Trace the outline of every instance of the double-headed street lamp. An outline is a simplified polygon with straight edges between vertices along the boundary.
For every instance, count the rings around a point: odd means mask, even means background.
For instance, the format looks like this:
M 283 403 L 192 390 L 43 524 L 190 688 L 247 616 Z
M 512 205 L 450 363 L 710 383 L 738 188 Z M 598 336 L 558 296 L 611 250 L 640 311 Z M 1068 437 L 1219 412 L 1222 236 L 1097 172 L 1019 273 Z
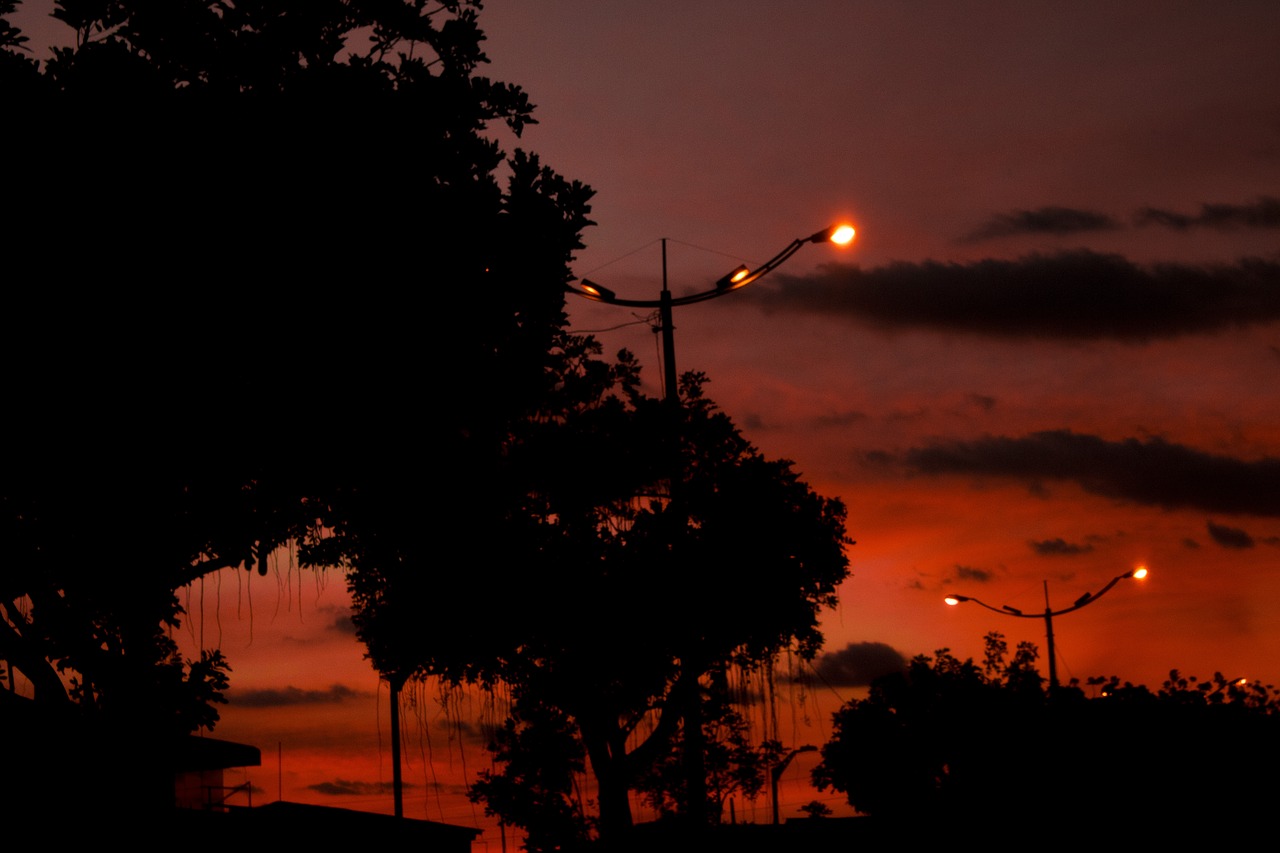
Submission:
M 665 398 L 669 403 L 677 400 L 677 377 L 675 363 L 672 310 L 675 305 L 687 305 L 715 298 L 741 288 L 757 280 L 782 264 L 808 243 L 832 242 L 838 245 L 848 245 L 854 238 L 856 229 L 846 224 L 831 226 L 805 238 L 798 238 L 771 259 L 755 269 L 741 265 L 717 281 L 711 290 L 680 297 L 673 297 L 668 287 L 666 252 L 666 238 L 662 239 L 662 262 L 663 284 L 659 300 L 640 300 L 620 298 L 610 289 L 584 278 L 577 287 L 566 285 L 566 290 L 594 301 L 628 307 L 657 308 L 663 339 Z
M 1046 626 L 1047 650 L 1049 665 L 1050 692 L 1055 691 L 1059 686 L 1057 672 L 1052 618 L 1077 610 L 1097 600 L 1121 580 L 1129 578 L 1141 579 L 1147 577 L 1148 571 L 1144 565 L 1136 569 L 1117 576 L 1111 580 L 1096 594 L 1087 592 L 1082 595 L 1069 607 L 1056 611 L 1050 608 L 1046 581 L 1044 582 L 1045 600 L 1046 607 L 1043 613 L 1024 613 L 1018 609 L 1007 605 L 997 608 L 970 596 L 956 595 L 947 596 L 944 601 L 952 607 L 963 602 L 972 602 L 998 613 L 1021 618 L 1043 618 Z

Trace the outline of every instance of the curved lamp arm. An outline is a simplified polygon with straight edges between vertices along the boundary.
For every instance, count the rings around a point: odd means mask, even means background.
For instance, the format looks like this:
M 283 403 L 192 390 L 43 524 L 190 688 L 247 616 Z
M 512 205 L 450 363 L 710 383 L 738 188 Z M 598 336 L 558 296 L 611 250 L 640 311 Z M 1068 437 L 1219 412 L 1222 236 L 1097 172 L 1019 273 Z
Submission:
M 1086 592 L 1069 607 L 1055 611 L 1048 609 L 1042 612 L 1026 613 L 1007 605 L 997 608 L 971 596 L 955 595 L 949 596 L 944 599 L 946 603 L 953 606 L 965 602 L 972 602 L 995 612 L 1023 618 L 1043 618 L 1047 616 L 1057 616 L 1077 610 L 1097 600 L 1110 590 L 1120 581 L 1127 578 L 1144 578 L 1148 572 L 1145 566 L 1117 576 L 1109 581 L 1104 587 L 1095 594 Z
M 779 253 L 756 269 L 740 266 L 716 282 L 716 286 L 710 290 L 669 300 L 669 305 L 674 306 L 692 304 L 717 297 L 750 284 L 775 269 L 795 254 L 800 248 L 809 243 L 833 242 L 839 245 L 846 245 L 853 240 L 856 232 L 851 225 L 833 225 L 804 238 L 797 238 Z M 578 287 L 569 284 L 565 284 L 565 290 L 595 301 L 629 307 L 658 308 L 663 306 L 663 300 L 640 300 L 620 298 L 610 289 L 584 278 Z

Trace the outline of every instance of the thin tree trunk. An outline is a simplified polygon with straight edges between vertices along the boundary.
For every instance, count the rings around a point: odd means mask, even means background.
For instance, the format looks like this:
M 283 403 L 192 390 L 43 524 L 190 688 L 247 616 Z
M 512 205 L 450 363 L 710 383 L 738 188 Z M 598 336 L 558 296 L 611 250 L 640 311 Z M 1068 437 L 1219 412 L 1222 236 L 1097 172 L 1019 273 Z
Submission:
M 629 796 L 629 786 L 625 753 L 620 751 L 616 754 L 610 745 L 608 733 L 588 722 L 580 720 L 579 727 L 597 784 L 597 794 L 600 816 L 599 825 L 601 840 L 612 842 L 629 833 L 633 825 Z

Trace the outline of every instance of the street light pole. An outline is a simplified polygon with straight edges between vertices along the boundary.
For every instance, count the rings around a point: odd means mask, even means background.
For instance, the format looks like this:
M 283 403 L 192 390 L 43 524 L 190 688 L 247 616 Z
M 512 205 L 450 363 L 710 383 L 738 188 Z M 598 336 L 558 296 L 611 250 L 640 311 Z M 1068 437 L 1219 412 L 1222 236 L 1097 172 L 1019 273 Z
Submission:
M 659 316 L 663 341 L 665 400 L 672 405 L 678 404 L 677 372 L 675 362 L 674 330 L 671 292 L 668 287 L 667 258 L 667 239 L 662 237 L 662 290 L 660 295 Z
M 566 291 L 594 301 L 629 307 L 657 309 L 662 336 L 663 360 L 664 401 L 670 413 L 673 434 L 678 427 L 680 404 L 675 356 L 673 310 L 676 305 L 687 305 L 719 297 L 752 283 L 782 264 L 808 243 L 832 242 L 843 247 L 853 241 L 856 232 L 850 225 L 834 225 L 804 238 L 797 238 L 779 253 L 756 269 L 741 265 L 717 281 L 712 289 L 679 298 L 673 297 L 668 285 L 666 238 L 662 238 L 662 289 L 657 300 L 636 300 L 620 298 L 610 289 L 584 278 L 577 288 L 566 283 Z M 699 648 L 690 648 L 681 657 L 682 672 L 671 688 L 671 697 L 682 715 L 685 733 L 685 752 L 684 759 L 689 818 L 697 826 L 707 822 L 706 787 L 699 679 L 707 662 L 703 660 Z M 673 466 L 670 495 L 675 505 L 682 473 L 677 462 Z
M 1144 565 L 1136 569 L 1117 576 L 1110 580 L 1097 594 L 1086 592 L 1069 607 L 1054 612 L 1050 605 L 1047 588 L 1047 581 L 1044 581 L 1045 607 L 1043 614 L 1025 613 L 1018 609 L 1007 605 L 997 608 L 971 596 L 955 595 L 947 596 L 944 600 L 949 605 L 954 606 L 964 602 L 972 602 L 1000 614 L 1022 618 L 1043 618 L 1046 627 L 1047 652 L 1049 660 L 1049 675 L 1050 693 L 1055 692 L 1059 686 L 1056 661 L 1056 654 L 1052 620 L 1054 616 L 1058 616 L 1075 611 L 1097 600 L 1121 580 L 1129 578 L 1141 579 L 1147 576 L 1148 570 Z
M 1046 627 L 1047 652 L 1049 660 L 1050 691 L 1056 690 L 1059 684 L 1057 672 L 1056 655 L 1052 623 L 1052 612 L 1049 600 L 1047 586 L 1047 580 L 1043 580 L 1043 584 L 1045 600 L 1045 607 L 1044 616 Z
M 566 291 L 593 301 L 627 307 L 658 309 L 660 330 L 663 336 L 664 382 L 666 386 L 664 399 L 670 402 L 678 401 L 677 377 L 675 359 L 673 308 L 705 301 L 725 295 L 754 282 L 783 264 L 806 244 L 828 242 L 843 246 L 852 242 L 856 234 L 852 226 L 842 224 L 830 226 L 807 237 L 794 239 L 788 246 L 757 268 L 741 265 L 717 281 L 712 289 L 681 297 L 674 297 L 668 288 L 666 238 L 662 238 L 662 289 L 657 300 L 641 300 L 620 298 L 611 289 L 585 278 L 581 279 L 577 287 L 565 284 Z

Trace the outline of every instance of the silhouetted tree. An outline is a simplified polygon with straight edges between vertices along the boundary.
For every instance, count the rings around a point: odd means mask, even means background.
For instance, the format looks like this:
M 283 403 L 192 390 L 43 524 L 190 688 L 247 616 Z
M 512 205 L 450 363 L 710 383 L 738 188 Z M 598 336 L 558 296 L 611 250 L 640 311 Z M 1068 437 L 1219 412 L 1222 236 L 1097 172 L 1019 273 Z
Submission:
M 23 36 L 6 23 L 0 30 L 0 73 L 5 84 L 22 77 L 27 97 L 7 101 L 1 152 L 6 180 L 0 220 L 7 297 L 0 347 L 5 366 L 6 454 L 0 489 L 0 659 L 31 686 L 2 695 L 4 706 L 50 702 L 80 709 L 150 706 L 177 666 L 165 631 L 183 617 L 174 591 L 211 570 L 238 565 L 263 571 L 272 549 L 298 539 L 315 554 L 375 574 L 406 558 L 422 574 L 445 575 L 445 553 L 459 542 L 482 542 L 479 519 L 516 493 L 497 482 L 510 433 L 555 389 L 567 264 L 587 223 L 589 188 L 563 179 L 524 151 L 507 158 L 488 132 L 495 122 L 519 136 L 533 108 L 520 88 L 483 78 L 479 2 L 348 0 L 231 3 L 214 0 L 61 0 L 53 14 L 73 30 L 76 42 L 38 65 L 17 54 Z M 191 696 L 208 708 L 225 670 L 218 657 L 181 663 Z M 187 723 L 202 717 L 172 694 L 162 705 Z M 492 568 L 499 556 L 471 550 L 474 563 Z M 456 512 L 438 512 L 441 494 Z
M 366 587 L 375 575 L 357 573 L 360 630 L 417 674 L 507 684 L 516 702 L 558 709 L 575 727 L 596 780 L 601 837 L 616 837 L 632 824 L 628 793 L 672 750 L 680 735 L 684 709 L 674 698 L 683 690 L 704 691 L 708 673 L 725 666 L 755 667 L 786 646 L 810 657 L 822 642 L 816 620 L 847 573 L 843 505 L 815 494 L 785 462 L 765 459 L 701 393 L 702 379 L 694 376 L 685 385 L 678 429 L 670 430 L 671 407 L 639 392 L 637 367 L 626 353 L 614 365 L 596 361 L 589 341 L 570 345 L 574 368 L 564 373 L 559 409 L 549 408 L 510 446 L 499 487 L 525 485 L 523 500 L 505 501 L 506 514 L 484 517 L 486 527 L 504 533 L 484 541 L 485 552 L 511 561 L 507 570 L 489 574 L 461 566 L 446 582 L 447 600 L 477 602 L 474 609 L 446 609 L 427 618 L 397 612 L 433 589 L 421 572 L 396 573 Z M 673 456 L 683 479 L 672 488 Z
M 834 733 L 813 773 L 815 785 L 843 792 L 855 809 L 880 818 L 917 820 L 916 826 L 955 827 L 980 822 L 999 825 L 1007 832 L 1042 830 L 1064 820 L 1103 820 L 1113 837 L 1175 837 L 1258 817 L 1271 797 L 1270 786 L 1259 781 L 1256 770 L 1280 759 L 1280 703 L 1274 690 L 1260 684 L 1232 683 L 1217 675 L 1208 683 L 1180 677 L 1176 671 L 1157 693 L 1112 679 L 1090 680 L 1101 691 L 1091 700 L 1074 684 L 1049 697 L 1033 668 L 1034 648 L 1024 643 L 1008 667 L 1000 664 L 1007 649 L 1001 634 L 987 635 L 987 675 L 970 661 L 959 661 L 946 650 L 913 659 L 907 672 L 876 680 L 867 699 L 848 702 L 834 717 Z
M 833 813 L 831 808 L 818 800 L 813 800 L 803 806 L 801 806 L 799 810 L 811 819 L 819 819 L 828 817 Z

